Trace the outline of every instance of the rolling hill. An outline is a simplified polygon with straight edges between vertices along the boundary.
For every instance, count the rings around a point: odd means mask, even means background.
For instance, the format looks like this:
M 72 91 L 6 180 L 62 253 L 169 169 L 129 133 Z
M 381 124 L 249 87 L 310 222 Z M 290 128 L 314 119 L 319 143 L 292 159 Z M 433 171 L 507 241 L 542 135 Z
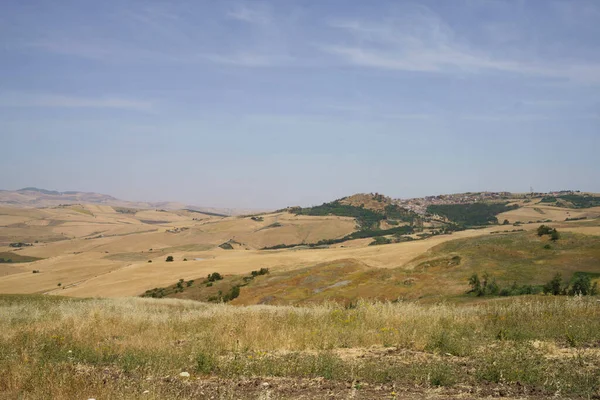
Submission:
M 68 191 L 61 192 L 53 190 L 49 190 L 32 187 L 28 187 L 13 191 L 5 190 L 0 190 L 0 206 L 23 207 L 32 207 L 36 208 L 51 207 L 68 204 L 92 204 L 131 208 L 140 209 L 156 209 L 177 210 L 186 209 L 223 216 L 248 214 L 258 212 L 258 210 L 222 208 L 202 207 L 175 202 L 140 202 L 121 200 L 109 195 L 90 192 Z
M 482 209 L 463 204 L 445 216 L 415 212 L 402 203 L 378 194 L 358 194 L 313 207 L 296 207 L 269 213 L 226 217 L 189 210 L 143 209 L 129 207 L 79 203 L 41 208 L 0 207 L 0 252 L 7 259 L 36 261 L 0 264 L 0 293 L 45 293 L 79 297 L 92 296 L 112 297 L 141 295 L 149 289 L 173 287 L 180 279 L 197 282 L 176 296 L 203 299 L 216 295 L 196 286 L 209 274 L 218 272 L 235 284 L 246 283 L 234 303 L 247 304 L 261 303 L 288 304 L 334 300 L 350 302 L 362 297 L 392 300 L 398 297 L 423 300 L 459 296 L 468 288 L 466 278 L 473 272 L 494 274 L 502 284 L 519 277 L 510 265 L 520 265 L 522 284 L 538 284 L 552 272 L 564 272 L 566 280 L 576 272 L 591 272 L 598 256 L 592 244 L 569 248 L 568 243 L 597 241 L 600 234 L 600 207 L 574 209 L 545 204 L 540 198 L 529 199 L 517 196 L 490 200 L 480 226 L 459 226 L 460 219 L 482 216 Z M 555 250 L 540 250 L 533 233 L 541 223 L 550 224 L 564 235 Z M 514 250 L 515 254 L 525 253 L 522 265 L 508 258 L 506 265 L 486 258 L 497 248 L 510 248 L 511 238 L 533 247 Z M 243 277 L 262 268 L 270 270 L 268 275 L 244 282 Z M 453 264 L 455 255 L 462 261 L 450 269 L 437 270 L 444 262 Z M 432 264 L 426 271 L 417 272 L 419 263 Z M 441 246 L 446 244 L 461 247 L 454 251 Z M 222 294 L 231 289 L 222 282 Z M 174 262 L 166 262 L 166 256 L 173 256 Z M 581 237 L 573 242 L 570 233 Z M 20 247 L 10 247 L 17 243 L 28 244 Z

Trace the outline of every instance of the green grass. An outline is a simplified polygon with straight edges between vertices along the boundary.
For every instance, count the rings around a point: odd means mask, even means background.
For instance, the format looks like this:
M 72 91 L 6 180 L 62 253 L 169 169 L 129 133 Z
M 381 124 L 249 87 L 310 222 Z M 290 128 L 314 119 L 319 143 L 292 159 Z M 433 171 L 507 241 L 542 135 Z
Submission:
M 520 233 L 457 240 L 444 243 L 434 248 L 426 257 L 432 253 L 437 255 L 450 254 L 457 254 L 463 257 L 462 269 L 446 276 L 450 279 L 464 277 L 466 273 L 477 272 L 481 273 L 487 271 L 502 284 L 509 284 L 515 281 L 519 284 L 542 284 L 547 282 L 557 273 L 561 273 L 568 280 L 575 272 L 598 272 L 600 263 L 600 237 L 573 233 L 561 232 L 561 239 L 553 243 L 546 237 L 539 237 L 532 233 L 524 232 Z M 552 243 L 550 249 L 545 249 L 544 244 Z

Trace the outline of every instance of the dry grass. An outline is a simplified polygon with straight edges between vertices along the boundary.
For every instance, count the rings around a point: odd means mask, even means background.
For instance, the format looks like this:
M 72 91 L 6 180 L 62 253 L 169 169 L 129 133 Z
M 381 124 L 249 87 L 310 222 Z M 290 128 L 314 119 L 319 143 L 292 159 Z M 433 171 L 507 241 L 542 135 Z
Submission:
M 206 304 L 180 300 L 128 299 L 70 299 L 42 296 L 0 296 L 0 395 L 4 398 L 195 398 L 209 397 L 234 398 L 258 397 L 257 393 L 232 385 L 259 377 L 261 381 L 319 379 L 318 390 L 325 385 L 349 385 L 345 395 L 365 389 L 368 398 L 393 398 L 391 392 L 403 387 L 423 391 L 439 386 L 464 393 L 485 395 L 501 389 L 505 394 L 546 396 L 557 393 L 571 397 L 599 396 L 600 371 L 600 308 L 593 298 L 528 297 L 461 307 L 442 304 L 426 306 L 409 303 L 361 303 L 349 310 L 332 304 L 299 308 L 263 306 L 239 307 Z M 270 398 L 296 396 L 275 390 Z M 178 377 L 181 371 L 190 372 L 191 378 Z M 222 382 L 211 389 L 205 382 Z M 229 392 L 223 390 L 226 383 L 235 389 Z M 308 395 L 314 397 L 321 392 L 317 390 Z

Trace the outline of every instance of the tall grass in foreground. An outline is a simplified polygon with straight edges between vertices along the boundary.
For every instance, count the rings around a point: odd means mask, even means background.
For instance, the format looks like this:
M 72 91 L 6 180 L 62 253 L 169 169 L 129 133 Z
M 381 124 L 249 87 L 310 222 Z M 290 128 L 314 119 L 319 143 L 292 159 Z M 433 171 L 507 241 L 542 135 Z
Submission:
M 593 298 L 524 297 L 469 306 L 374 303 L 360 303 L 352 310 L 329 304 L 301 308 L 264 306 L 237 307 L 176 300 L 131 298 L 74 300 L 39 296 L 0 296 L 0 396 L 20 398 L 83 398 L 81 393 L 98 398 L 134 398 L 149 390 L 143 398 L 184 398 L 196 396 L 191 382 L 197 377 L 209 376 L 232 379 L 247 377 L 325 378 L 334 381 L 405 385 L 417 387 L 502 385 L 512 390 L 587 396 L 600 395 L 600 304 Z M 192 378 L 184 385 L 178 375 L 182 371 L 190 372 Z

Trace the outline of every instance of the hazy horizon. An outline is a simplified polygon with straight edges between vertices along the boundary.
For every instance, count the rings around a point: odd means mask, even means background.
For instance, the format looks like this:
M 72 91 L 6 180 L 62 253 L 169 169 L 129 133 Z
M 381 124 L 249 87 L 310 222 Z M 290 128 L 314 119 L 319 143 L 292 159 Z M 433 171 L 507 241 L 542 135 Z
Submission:
M 600 3 L 585 0 L 536 2 L 490 0 L 400 2 L 294 1 L 155 2 L 110 0 L 105 2 L 67 1 L 58 3 L 5 1 L 0 4 L 0 128 L 0 188 L 14 190 L 29 186 L 51 190 L 97 192 L 132 201 L 175 201 L 199 206 L 231 208 L 272 208 L 317 204 L 360 192 L 378 192 L 396 198 L 480 191 L 541 192 L 565 189 L 600 192 L 600 23 Z

